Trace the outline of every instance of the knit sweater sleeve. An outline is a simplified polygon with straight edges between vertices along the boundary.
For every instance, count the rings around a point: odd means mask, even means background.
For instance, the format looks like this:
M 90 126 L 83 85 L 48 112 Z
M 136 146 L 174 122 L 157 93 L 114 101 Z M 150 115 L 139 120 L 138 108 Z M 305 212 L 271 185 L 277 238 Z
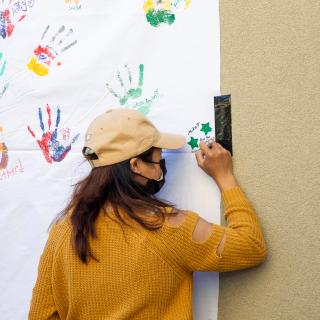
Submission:
M 192 238 L 193 232 L 200 217 L 198 213 L 191 211 L 187 211 L 184 221 L 177 227 L 170 227 L 166 220 L 165 229 L 167 245 L 170 246 L 173 257 L 180 266 L 189 272 L 198 271 L 209 271 L 222 272 L 233 271 L 253 267 L 262 263 L 266 258 L 266 244 L 262 232 L 260 228 L 258 219 L 253 208 L 240 186 L 223 191 L 221 194 L 224 210 L 224 216 L 227 221 L 227 227 L 216 224 L 211 224 L 211 234 L 204 242 L 195 242 Z M 223 249 L 219 256 L 216 250 L 225 234 L 225 241 Z
M 39 260 L 38 267 L 38 273 L 36 281 L 32 291 L 32 295 L 28 317 L 29 320 L 56 320 L 60 319 L 57 311 L 52 293 L 51 280 L 52 269 L 55 246 L 57 235 L 57 227 L 55 224 L 51 229 L 46 243 L 42 253 Z

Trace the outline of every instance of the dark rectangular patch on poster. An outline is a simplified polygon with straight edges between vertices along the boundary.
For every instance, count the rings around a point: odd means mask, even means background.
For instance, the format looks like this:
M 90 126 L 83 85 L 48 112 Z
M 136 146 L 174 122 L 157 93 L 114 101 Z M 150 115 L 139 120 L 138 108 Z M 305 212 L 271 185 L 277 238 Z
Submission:
M 232 136 L 231 113 L 231 95 L 223 95 L 219 96 L 214 96 L 214 100 L 215 122 L 215 141 L 220 144 L 226 149 L 233 155 L 232 148 Z

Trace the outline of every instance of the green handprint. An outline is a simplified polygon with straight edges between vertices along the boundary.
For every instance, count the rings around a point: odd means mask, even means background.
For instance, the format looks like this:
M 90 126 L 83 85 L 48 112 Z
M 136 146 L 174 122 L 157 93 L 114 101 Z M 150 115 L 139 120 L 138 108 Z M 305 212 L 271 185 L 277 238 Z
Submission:
M 120 72 L 118 70 L 117 77 L 123 91 L 123 95 L 117 94 L 110 86 L 108 82 L 106 85 L 110 93 L 118 99 L 121 106 L 125 105 L 128 101 L 130 99 L 135 99 L 139 98 L 142 94 L 142 90 L 144 73 L 144 65 L 142 64 L 139 65 L 139 78 L 138 85 L 136 86 L 132 86 L 132 74 L 127 64 L 125 66 L 126 70 L 127 68 L 128 75 L 129 89 L 127 89 L 121 76 Z
M 154 27 L 158 27 L 162 24 L 166 24 L 171 25 L 175 22 L 175 14 L 180 8 L 186 9 L 190 6 L 191 0 L 145 0 L 143 6 L 146 16 L 147 21 Z

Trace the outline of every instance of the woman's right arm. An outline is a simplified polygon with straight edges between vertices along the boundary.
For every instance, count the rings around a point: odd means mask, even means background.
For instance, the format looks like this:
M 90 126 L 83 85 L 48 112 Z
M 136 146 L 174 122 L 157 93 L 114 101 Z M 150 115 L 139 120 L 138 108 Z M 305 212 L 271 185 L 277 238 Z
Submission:
M 253 267 L 259 265 L 266 259 L 267 253 L 266 245 L 256 213 L 244 192 L 237 182 L 233 174 L 231 155 L 229 151 L 225 149 L 218 143 L 214 143 L 211 148 L 201 142 L 200 149 L 196 154 L 198 165 L 209 175 L 214 179 L 221 191 L 221 196 L 224 208 L 224 216 L 227 221 L 227 227 L 211 223 L 200 217 L 197 213 L 188 211 L 180 212 L 177 216 L 173 216 L 168 219 L 169 225 L 174 227 L 172 234 L 177 251 L 176 254 L 180 256 L 183 267 L 189 271 L 215 271 L 222 272 L 233 271 Z M 175 220 L 180 222 L 175 224 Z
M 233 271 L 250 268 L 260 265 L 266 259 L 267 255 L 266 244 L 259 223 L 257 216 L 240 185 L 223 190 L 221 196 L 224 208 L 224 215 L 227 221 L 227 226 L 222 226 L 217 224 L 211 223 L 200 217 L 198 213 L 191 211 L 182 211 L 178 215 L 169 217 L 168 222 L 169 226 L 165 238 L 173 247 L 173 252 L 174 256 L 179 257 L 181 267 L 189 272 L 200 271 L 224 272 Z

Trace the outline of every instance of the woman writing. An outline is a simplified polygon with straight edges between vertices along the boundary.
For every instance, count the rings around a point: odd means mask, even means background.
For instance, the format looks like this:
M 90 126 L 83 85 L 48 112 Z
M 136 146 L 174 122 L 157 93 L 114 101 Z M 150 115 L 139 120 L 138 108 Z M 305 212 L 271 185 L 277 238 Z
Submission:
M 138 112 L 128 109 L 111 109 L 93 120 L 87 131 L 83 154 L 93 168 L 88 176 L 78 183 L 67 206 L 55 219 L 39 262 L 37 280 L 33 289 L 28 319 L 74 319 L 78 320 L 119 319 L 192 319 L 192 274 L 196 271 L 226 272 L 254 267 L 262 263 L 266 257 L 266 246 L 255 211 L 233 175 L 231 153 L 215 142 L 210 148 L 202 142 L 196 156 L 199 167 L 214 179 L 220 190 L 224 209 L 224 215 L 228 223 L 226 227 L 208 222 L 195 212 L 178 210 L 174 205 L 155 197 L 165 182 L 166 171 L 165 161 L 162 157 L 162 149 L 180 149 L 185 143 L 184 137 L 176 134 L 160 133 L 148 119 Z

